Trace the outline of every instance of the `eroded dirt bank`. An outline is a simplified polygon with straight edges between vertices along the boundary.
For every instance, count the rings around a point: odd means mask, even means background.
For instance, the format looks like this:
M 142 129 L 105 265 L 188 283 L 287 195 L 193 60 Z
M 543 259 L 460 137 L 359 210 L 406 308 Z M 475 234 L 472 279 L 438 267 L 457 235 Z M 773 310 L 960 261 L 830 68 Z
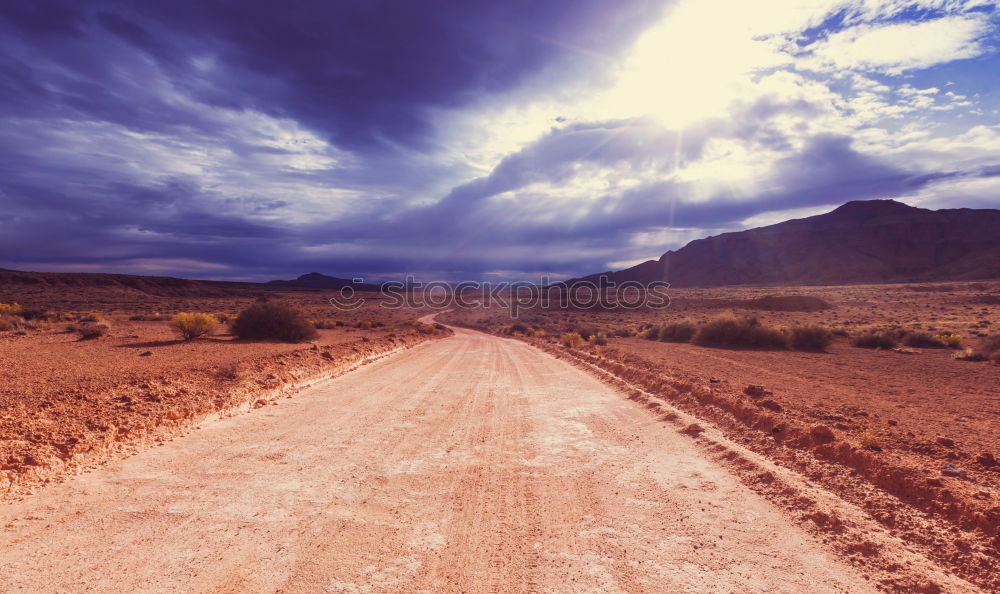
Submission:
M 307 390 L 294 399 L 206 425 L 203 429 L 71 481 L 47 487 L 28 500 L 0 509 L 4 543 L 0 557 L 0 589 L 7 591 L 97 591 L 482 592 L 509 591 L 605 592 L 675 591 L 778 592 L 862 592 L 884 587 L 977 592 L 884 534 L 868 534 L 871 544 L 894 549 L 893 585 L 870 567 L 859 570 L 835 556 L 828 547 L 694 445 L 698 432 L 676 430 L 589 375 L 520 342 L 459 330 L 455 337 L 422 345 Z M 837 513 L 852 523 L 851 509 L 846 505 Z
M 81 341 L 65 333 L 49 332 L 10 337 L 0 345 L 0 499 L 15 499 L 48 482 L 60 480 L 123 455 L 128 455 L 184 433 L 209 416 L 259 408 L 298 391 L 312 383 L 345 372 L 362 363 L 425 341 L 429 337 L 406 327 L 390 332 L 324 331 L 313 344 L 250 343 L 232 340 L 232 336 L 217 336 L 189 342 L 176 341 L 164 324 L 118 323 L 111 336 L 98 341 Z

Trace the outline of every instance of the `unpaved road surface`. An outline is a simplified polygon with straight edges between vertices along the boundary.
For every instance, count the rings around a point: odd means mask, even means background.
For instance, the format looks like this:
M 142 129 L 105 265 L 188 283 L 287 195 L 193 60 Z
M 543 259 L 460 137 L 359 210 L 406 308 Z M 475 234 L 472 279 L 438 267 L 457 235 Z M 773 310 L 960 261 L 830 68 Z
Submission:
M 7 592 L 770 592 L 864 592 L 872 589 L 854 570 L 835 559 L 789 519 L 691 446 L 691 439 L 665 427 L 644 410 L 585 373 L 517 341 L 457 329 L 456 337 L 422 345 L 251 413 L 215 421 L 183 437 L 0 508 L 0 591 Z

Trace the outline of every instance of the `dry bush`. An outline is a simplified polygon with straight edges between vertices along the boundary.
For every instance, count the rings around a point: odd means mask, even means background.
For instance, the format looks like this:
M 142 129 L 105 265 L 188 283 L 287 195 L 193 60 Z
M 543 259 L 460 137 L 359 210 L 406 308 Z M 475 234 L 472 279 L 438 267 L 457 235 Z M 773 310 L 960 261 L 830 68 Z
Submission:
M 319 320 L 313 322 L 314 328 L 319 329 L 332 329 L 338 327 L 338 322 L 329 320 Z
M 105 335 L 110 330 L 110 326 L 106 323 L 88 322 L 75 327 L 75 331 L 79 334 L 81 340 L 89 340 L 98 338 Z
M 972 348 L 967 348 L 954 355 L 955 359 L 960 361 L 981 362 L 989 359 L 988 355 L 981 352 L 974 351 Z
M 0 332 L 8 331 L 13 330 L 15 326 L 8 316 L 0 315 Z
M 89 323 L 106 324 L 106 320 L 103 315 L 97 312 L 89 312 L 89 313 L 81 315 L 78 319 L 79 322 Z
M 767 349 L 780 349 L 787 348 L 786 336 L 779 330 L 764 325 L 755 317 L 738 318 L 730 314 L 724 314 L 714 318 L 699 328 L 692 340 L 696 344 L 701 346 Z
M 661 331 L 661 327 L 654 325 L 640 332 L 640 336 L 646 340 L 655 341 L 659 340 L 660 333 Z
M 696 325 L 691 320 L 684 320 L 679 322 L 671 323 L 665 325 L 660 328 L 658 334 L 658 340 L 665 342 L 687 343 L 691 341 L 697 331 Z
M 562 335 L 559 343 L 568 348 L 579 348 L 584 342 L 583 336 L 576 332 L 569 332 Z
M 897 342 L 895 338 L 885 333 L 879 332 L 869 332 L 855 337 L 851 342 L 853 346 L 861 348 L 878 349 L 891 349 L 897 346 Z
M 310 340 L 317 336 L 316 330 L 309 322 L 302 313 L 287 304 L 275 301 L 261 301 L 252 305 L 242 312 L 231 324 L 232 331 L 240 338 L 254 340 L 276 340 L 288 342 L 300 342 Z
M 214 315 L 217 321 L 222 324 L 227 324 L 232 321 L 232 317 L 229 313 L 225 312 L 218 312 Z
M 903 345 L 916 348 L 961 348 L 962 337 L 957 334 L 941 334 L 931 335 L 927 333 L 917 332 L 909 332 L 903 338 Z
M 191 340 L 209 333 L 218 326 L 218 319 L 212 315 L 204 313 L 188 313 L 182 312 L 175 315 L 168 324 L 185 340 Z
M 589 344 L 593 346 L 603 346 L 607 345 L 607 336 L 603 332 L 599 332 L 592 335 L 588 340 Z
M 18 315 L 22 312 L 22 308 L 19 304 L 15 303 L 0 303 L 0 314 Z
M 833 341 L 833 335 L 830 330 L 817 324 L 806 324 L 794 326 L 790 331 L 790 343 L 793 349 L 803 350 L 824 351 Z
M 533 332 L 532 336 L 536 338 L 543 338 L 546 336 L 546 332 L 544 329 L 540 328 L 538 329 L 537 329 Z

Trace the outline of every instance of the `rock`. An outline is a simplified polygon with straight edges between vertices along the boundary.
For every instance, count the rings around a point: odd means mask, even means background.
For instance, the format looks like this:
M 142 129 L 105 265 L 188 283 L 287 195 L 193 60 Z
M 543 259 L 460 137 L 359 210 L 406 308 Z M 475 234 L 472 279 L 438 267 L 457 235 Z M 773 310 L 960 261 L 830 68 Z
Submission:
M 758 405 L 769 410 L 777 412 L 781 412 L 783 409 L 778 403 L 770 399 L 765 399 L 767 400 L 759 401 Z
M 916 591 L 922 594 L 940 594 L 942 591 L 941 587 L 935 583 L 930 581 L 927 581 L 916 586 Z
M 253 404 L 253 408 L 260 408 L 267 405 L 268 403 L 267 401 L 263 399 L 259 399 Z
M 950 448 L 955 446 L 954 442 L 952 439 L 942 436 L 938 436 L 936 440 L 936 444 Z
M 153 355 L 152 351 L 145 351 L 145 352 L 139 354 L 140 357 L 144 357 Z
M 334 357 L 333 357 L 332 353 L 328 351 L 325 351 L 321 353 L 322 357 L 329 360 L 333 360 Z
M 941 471 L 943 475 L 949 476 L 958 477 L 960 478 L 966 476 L 966 471 L 962 468 L 956 465 L 950 463 L 946 463 L 942 465 Z
M 823 443 L 829 442 L 835 440 L 835 434 L 829 427 L 820 424 L 812 426 L 810 430 L 810 434 L 813 439 L 818 442 Z
M 994 456 L 988 452 L 983 452 L 976 458 L 976 462 L 982 465 L 990 467 L 998 465 L 998 463 Z
M 748 385 L 744 390 L 744 394 L 753 398 L 758 398 L 770 395 L 773 393 L 767 390 L 763 385 Z
M 720 381 L 719 379 L 714 377 L 709 379 L 709 382 L 713 384 L 720 383 L 721 379 Z

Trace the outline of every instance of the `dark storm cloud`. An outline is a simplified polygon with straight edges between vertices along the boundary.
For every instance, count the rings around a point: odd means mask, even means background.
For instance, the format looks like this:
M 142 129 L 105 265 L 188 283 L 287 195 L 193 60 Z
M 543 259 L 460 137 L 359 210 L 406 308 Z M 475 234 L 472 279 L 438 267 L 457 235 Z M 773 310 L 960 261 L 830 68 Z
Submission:
M 662 10 L 662 1 L 636 0 L 613 7 L 595 0 L 472 2 L 467 0 L 292 2 L 198 0 L 161 2 L 98 2 L 14 0 L 0 6 L 5 55 L 3 67 L 7 106 L 25 113 L 73 113 L 144 129 L 183 124 L 176 109 L 142 89 L 153 61 L 179 90 L 207 104 L 294 118 L 345 148 L 368 150 L 388 144 L 423 146 L 430 142 L 428 108 L 451 108 L 514 88 L 546 67 L 551 77 L 581 76 L 592 55 L 567 49 L 575 46 L 605 53 L 610 59 Z

